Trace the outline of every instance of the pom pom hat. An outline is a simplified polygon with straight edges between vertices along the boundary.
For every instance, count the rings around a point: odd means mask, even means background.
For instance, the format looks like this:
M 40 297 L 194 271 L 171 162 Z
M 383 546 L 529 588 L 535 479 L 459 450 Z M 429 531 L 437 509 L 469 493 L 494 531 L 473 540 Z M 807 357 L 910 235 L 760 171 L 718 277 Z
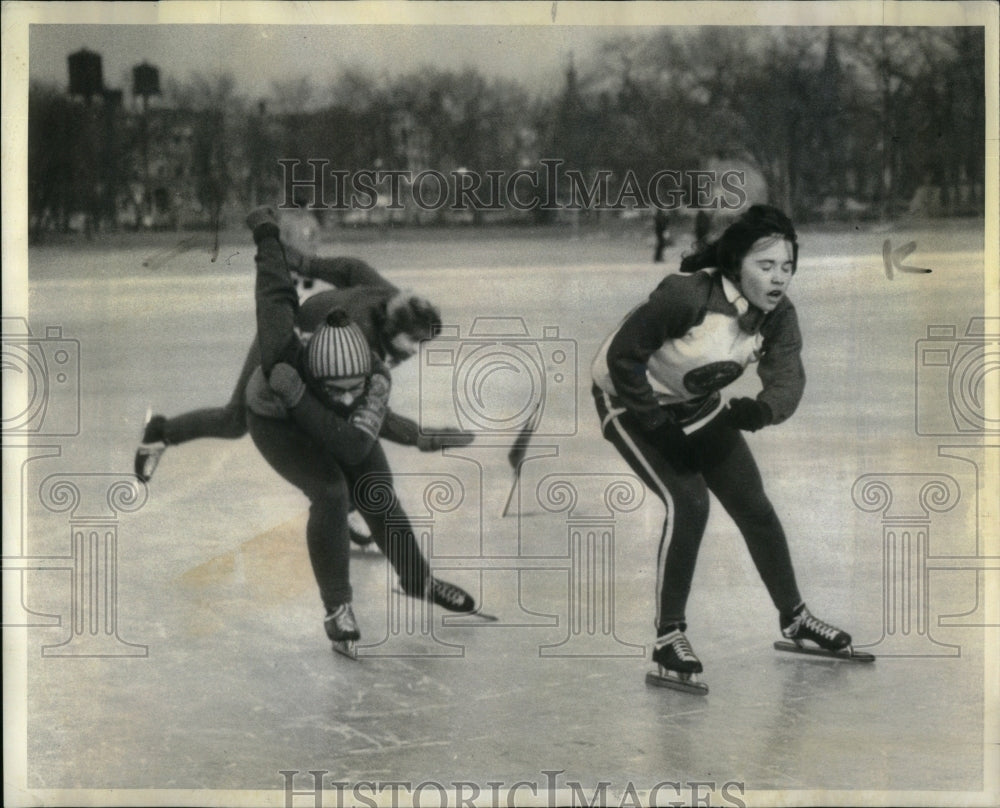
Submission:
M 372 370 L 371 351 L 366 339 L 358 326 L 351 321 L 346 312 L 341 309 L 335 309 L 328 314 L 324 325 L 315 332 L 309 340 L 306 350 L 307 365 L 310 373 L 317 380 L 342 378 L 368 375 Z

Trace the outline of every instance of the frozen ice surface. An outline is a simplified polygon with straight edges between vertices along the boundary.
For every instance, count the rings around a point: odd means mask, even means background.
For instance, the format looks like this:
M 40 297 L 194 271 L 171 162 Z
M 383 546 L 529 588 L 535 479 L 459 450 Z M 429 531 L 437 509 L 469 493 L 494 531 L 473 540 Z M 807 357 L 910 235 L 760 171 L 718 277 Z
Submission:
M 476 317 L 521 317 L 537 342 L 562 340 L 575 361 L 576 395 L 542 413 L 548 434 L 533 440 L 512 517 L 499 518 L 513 478 L 506 457 L 511 437 L 485 434 L 465 450 L 433 456 L 389 445 L 402 503 L 426 533 L 439 574 L 474 591 L 498 624 L 472 624 L 397 598 L 382 555 L 352 555 L 355 608 L 363 635 L 358 663 L 331 653 L 305 548 L 305 498 L 268 468 L 249 441 L 202 441 L 167 450 L 151 484 L 147 503 L 117 520 L 118 634 L 148 648 L 148 657 L 60 659 L 39 653 L 67 637 L 69 570 L 26 572 L 25 604 L 38 614 L 63 615 L 62 625 L 18 630 L 27 647 L 27 785 L 38 788 L 282 789 L 282 770 L 324 770 L 338 782 L 393 781 L 546 782 L 542 770 L 562 770 L 561 780 L 644 789 L 663 781 L 743 782 L 747 792 L 783 790 L 792 803 L 839 790 L 843 801 L 876 791 L 979 791 L 984 783 L 984 653 L 998 605 L 985 603 L 985 618 L 944 620 L 974 609 L 986 571 L 956 565 L 927 573 L 921 625 L 906 626 L 915 655 L 886 655 L 869 667 L 782 655 L 771 648 L 778 620 L 732 524 L 714 502 L 688 612 L 690 638 L 705 667 L 706 699 L 644 686 L 651 645 L 655 553 L 663 506 L 639 485 L 633 493 L 643 501 L 608 510 L 607 485 L 632 478 L 626 465 L 600 436 L 589 392 L 589 364 L 601 340 L 678 259 L 653 266 L 641 244 L 584 237 L 387 240 L 343 247 L 436 302 L 464 339 Z M 791 290 L 804 334 L 808 389 L 799 410 L 788 423 L 749 438 L 789 537 L 801 587 L 814 613 L 841 625 L 878 656 L 887 647 L 883 520 L 851 500 L 854 481 L 868 473 L 945 474 L 958 481 L 963 497 L 950 511 L 931 513 L 930 555 L 968 557 L 980 553 L 974 467 L 938 454 L 939 439 L 914 434 L 915 345 L 933 324 L 966 325 L 982 308 L 982 232 L 973 227 L 892 235 L 919 241 L 913 260 L 935 272 L 886 278 L 881 256 L 883 234 L 803 234 L 800 269 Z M 67 555 L 68 515 L 42 509 L 32 492 L 53 471 L 128 473 L 146 407 L 168 414 L 227 401 L 253 330 L 252 244 L 225 244 L 214 264 L 203 249 L 184 252 L 151 271 L 141 261 L 156 250 L 44 247 L 31 252 L 31 325 L 56 325 L 80 343 L 81 431 L 55 456 L 28 464 L 25 544 L 33 555 Z M 394 373 L 393 408 L 437 425 L 457 423 L 452 373 L 426 381 L 416 358 Z M 461 491 L 457 507 L 428 511 L 427 486 L 443 480 Z M 560 478 L 580 496 L 571 507 L 558 499 Z M 750 371 L 736 389 L 752 391 L 757 379 Z

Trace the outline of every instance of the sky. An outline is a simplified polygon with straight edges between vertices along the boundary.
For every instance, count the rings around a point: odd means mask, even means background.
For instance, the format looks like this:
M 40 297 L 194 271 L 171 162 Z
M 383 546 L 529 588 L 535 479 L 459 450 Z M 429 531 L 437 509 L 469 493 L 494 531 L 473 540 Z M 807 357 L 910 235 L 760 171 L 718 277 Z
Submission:
M 536 91 L 562 86 L 571 55 L 576 63 L 586 62 L 601 40 L 623 31 L 604 27 L 520 26 L 309 25 L 305 26 L 199 25 L 32 25 L 29 36 L 29 69 L 31 78 L 62 86 L 68 86 L 67 56 L 83 47 L 101 54 L 105 86 L 131 91 L 131 67 L 146 60 L 160 68 L 161 82 L 168 77 L 183 79 L 193 72 L 208 74 L 231 72 L 237 81 L 238 91 L 250 98 L 266 96 L 273 82 L 308 76 L 317 88 L 327 87 L 338 73 L 349 66 L 384 75 L 404 73 L 425 65 L 457 70 L 470 65 L 485 75 L 511 78 Z

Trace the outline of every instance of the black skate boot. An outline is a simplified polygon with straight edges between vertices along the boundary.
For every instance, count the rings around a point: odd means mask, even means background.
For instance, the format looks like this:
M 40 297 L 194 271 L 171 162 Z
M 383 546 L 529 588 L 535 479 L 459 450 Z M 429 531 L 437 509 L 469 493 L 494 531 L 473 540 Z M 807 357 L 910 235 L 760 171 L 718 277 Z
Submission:
M 694 653 L 688 640 L 684 633 L 687 625 L 679 624 L 665 629 L 656 640 L 652 656 L 653 660 L 658 666 L 658 670 L 648 672 L 646 678 L 647 684 L 703 695 L 708 693 L 708 686 L 697 679 L 703 669 L 702 664 Z
M 474 599 L 464 590 L 456 585 L 445 582 L 431 576 L 419 586 L 403 586 L 403 592 L 410 597 L 427 599 L 447 610 L 462 613 L 475 613 L 477 609 Z
M 144 484 L 149 482 L 167 446 L 164 435 L 165 417 L 147 412 L 141 443 L 135 454 L 134 463 L 134 473 Z
M 874 655 L 855 651 L 852 646 L 852 637 L 847 633 L 813 616 L 803 603 L 790 615 L 781 615 L 780 622 L 782 636 L 791 642 L 781 641 L 775 642 L 774 647 L 779 650 L 860 661 L 874 661 Z
M 327 615 L 324 621 L 324 627 L 328 637 L 331 641 L 335 651 L 356 660 L 357 656 L 356 642 L 360 637 L 360 632 L 350 602 L 339 606 Z

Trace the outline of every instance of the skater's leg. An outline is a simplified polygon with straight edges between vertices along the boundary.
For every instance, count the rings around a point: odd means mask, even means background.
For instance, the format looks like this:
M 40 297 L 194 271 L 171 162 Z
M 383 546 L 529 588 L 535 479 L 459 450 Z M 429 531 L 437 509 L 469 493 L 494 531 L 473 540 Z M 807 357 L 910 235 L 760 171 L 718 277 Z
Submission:
M 741 531 L 753 561 L 777 609 L 784 614 L 791 613 L 802 601 L 797 585 L 787 540 L 779 518 L 765 492 L 759 469 L 745 440 L 739 431 L 727 427 L 729 434 L 725 437 L 733 445 L 716 464 L 705 468 L 703 474 L 711 490 Z
M 228 407 L 204 408 L 188 412 L 165 420 L 163 427 L 164 442 L 169 446 L 174 446 L 193 440 L 204 438 L 238 439 L 247 433 L 244 407 L 232 408 Z
M 349 501 L 346 478 L 339 467 L 316 450 L 314 442 L 292 423 L 264 418 L 248 413 L 252 439 L 264 458 L 282 477 L 304 492 L 311 503 L 306 532 L 310 560 L 324 605 L 329 615 L 339 606 L 352 601 L 352 592 L 349 576 L 349 543 L 346 517 Z
M 651 490 L 663 501 L 666 512 L 657 555 L 656 601 L 657 605 L 656 624 L 658 631 L 672 624 L 685 623 L 685 611 L 701 542 L 708 516 L 709 500 L 705 482 L 699 474 L 690 470 L 676 470 L 657 447 L 651 444 L 646 434 L 628 413 L 612 417 L 598 396 L 598 412 L 604 422 L 604 435 L 618 450 L 629 465 Z
M 393 476 L 381 444 L 376 442 L 368 456 L 358 465 L 345 468 L 353 501 L 371 531 L 374 541 L 396 571 L 404 590 L 420 585 L 430 574 L 429 567 L 421 552 L 413 530 L 395 495 Z
M 399 577 L 400 585 L 405 594 L 417 597 L 426 597 L 444 608 L 458 612 L 472 612 L 476 608 L 474 599 L 459 587 L 437 579 L 432 574 L 427 560 L 422 553 L 413 530 L 393 490 L 393 477 L 381 444 L 376 442 L 368 456 L 358 465 L 345 468 L 349 483 L 352 500 L 370 528 L 373 539 L 385 555 Z
M 142 481 L 149 482 L 161 458 L 168 446 L 181 444 L 191 440 L 209 437 L 224 439 L 238 439 L 247 433 L 245 397 L 245 388 L 252 372 L 260 364 L 256 338 L 248 353 L 239 377 L 230 399 L 226 406 L 219 408 L 206 408 L 193 411 L 168 419 L 161 415 L 148 415 L 140 445 L 136 452 L 134 462 L 135 472 Z

